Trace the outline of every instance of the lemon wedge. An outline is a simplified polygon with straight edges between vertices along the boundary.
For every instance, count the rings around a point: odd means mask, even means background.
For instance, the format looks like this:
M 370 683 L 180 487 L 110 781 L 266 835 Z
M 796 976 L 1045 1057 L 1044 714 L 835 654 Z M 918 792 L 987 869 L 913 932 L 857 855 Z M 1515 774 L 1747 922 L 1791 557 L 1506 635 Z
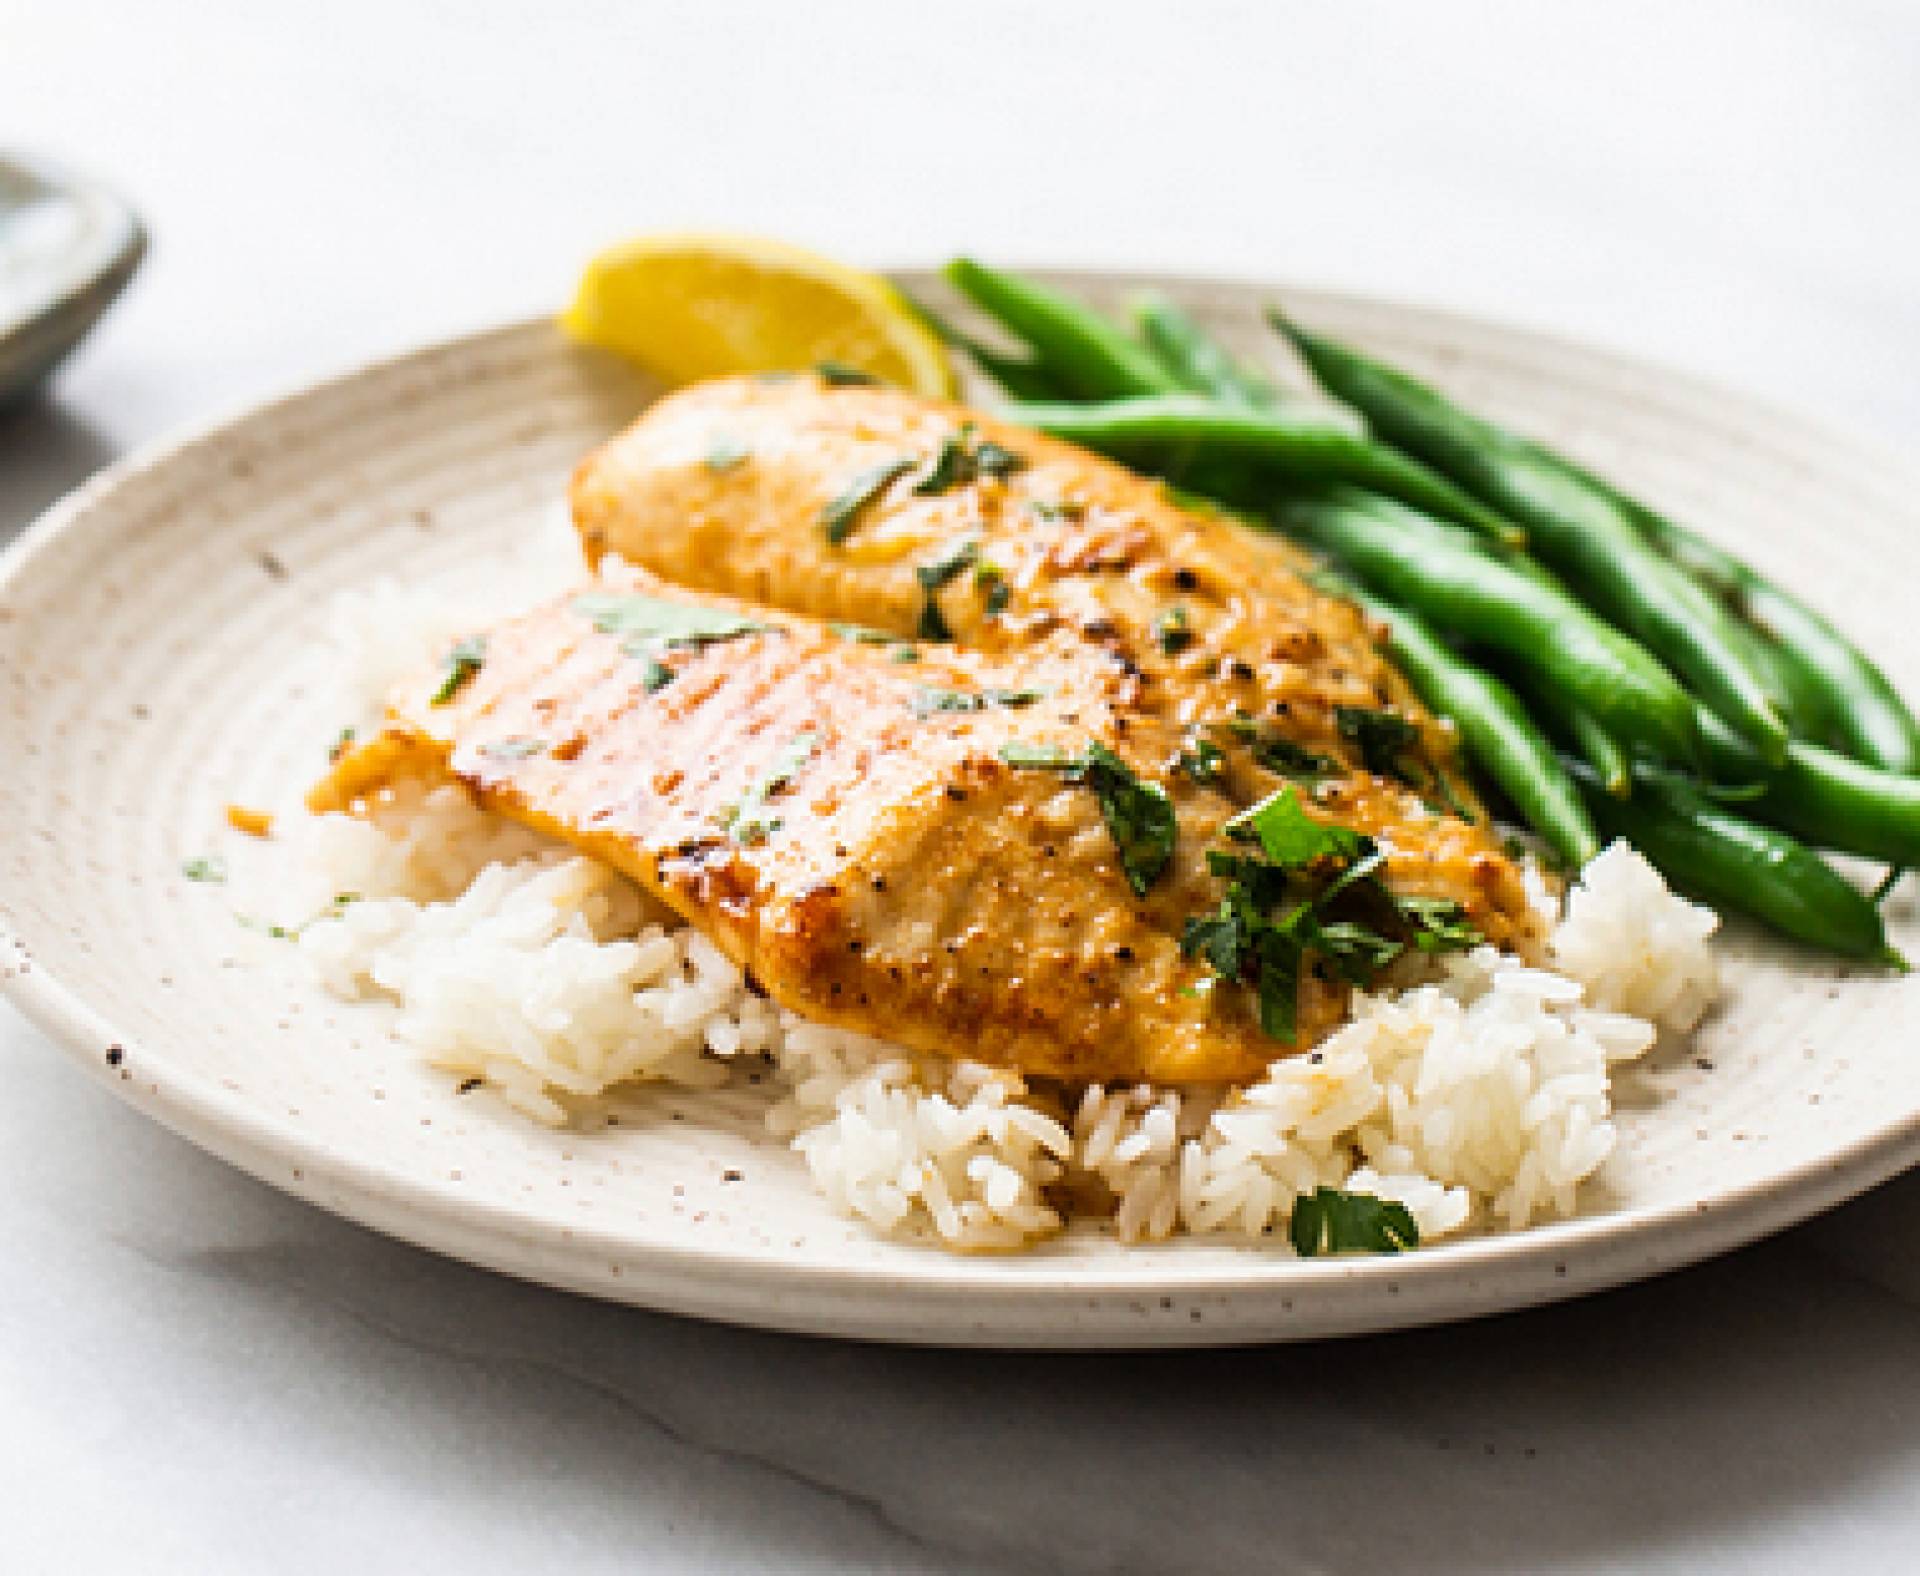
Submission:
M 607 248 L 592 259 L 560 324 L 575 339 L 623 354 L 676 383 L 739 372 L 800 370 L 824 363 L 837 364 L 919 393 L 945 397 L 957 387 L 943 346 L 888 281 L 786 243 L 732 234 L 674 234 L 640 237 Z

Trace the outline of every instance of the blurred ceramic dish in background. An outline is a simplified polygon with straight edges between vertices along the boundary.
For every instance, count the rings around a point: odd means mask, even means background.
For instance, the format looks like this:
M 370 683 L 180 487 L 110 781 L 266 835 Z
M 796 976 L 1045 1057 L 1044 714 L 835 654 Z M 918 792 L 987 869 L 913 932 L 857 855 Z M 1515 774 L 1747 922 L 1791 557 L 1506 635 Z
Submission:
M 0 154 L 0 404 L 17 399 L 41 383 L 83 339 L 136 273 L 146 248 L 146 233 L 131 209 L 107 191 L 34 162 Z

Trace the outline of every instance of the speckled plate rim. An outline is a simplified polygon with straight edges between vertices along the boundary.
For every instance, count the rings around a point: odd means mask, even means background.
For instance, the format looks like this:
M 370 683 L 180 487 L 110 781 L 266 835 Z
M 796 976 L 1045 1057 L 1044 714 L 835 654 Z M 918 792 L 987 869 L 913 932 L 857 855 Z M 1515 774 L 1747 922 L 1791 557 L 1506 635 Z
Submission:
M 959 1266 L 932 1249 L 909 1277 L 884 1266 L 798 1266 L 771 1253 L 641 1242 L 617 1231 L 582 1224 L 561 1231 L 537 1211 L 471 1197 L 332 1150 L 284 1119 L 268 1116 L 117 1028 L 74 987 L 35 963 L 29 944 L 0 921 L 0 949 L 19 961 L 0 971 L 0 989 L 94 1079 L 182 1137 L 271 1186 L 401 1240 L 527 1280 L 671 1312 L 796 1332 L 939 1345 L 1098 1349 L 1214 1345 L 1359 1334 L 1503 1313 L 1678 1269 L 1802 1221 L 1920 1163 L 1920 1110 L 1906 1112 L 1822 1155 L 1693 1200 L 1622 1208 L 1503 1236 L 1477 1237 L 1397 1257 L 1318 1261 L 1248 1257 L 1243 1268 L 1181 1264 L 1177 1247 L 1099 1265 L 1042 1252 Z M 464 334 L 366 362 L 198 425 L 107 467 L 28 526 L 0 555 L 0 599 L 32 572 L 37 555 L 131 483 L 360 379 L 459 358 L 491 340 L 550 330 L 544 316 Z M 1812 429 L 1824 446 L 1884 469 L 1912 472 L 1895 456 L 1771 403 L 1578 340 L 1439 307 L 1310 286 L 1261 284 L 1300 303 L 1400 315 L 1443 330 L 1496 331 L 1611 368 L 1655 377 L 1691 402 L 1726 402 L 1756 416 Z M 1118 1303 L 1152 1319 L 1099 1318 L 1084 1328 L 1080 1317 Z M 1159 284 L 1247 288 L 1247 281 L 1189 275 Z M 1148 276 L 1078 272 L 1056 277 L 1144 285 Z M 114 1071 L 123 1058 L 139 1072 L 127 1079 Z

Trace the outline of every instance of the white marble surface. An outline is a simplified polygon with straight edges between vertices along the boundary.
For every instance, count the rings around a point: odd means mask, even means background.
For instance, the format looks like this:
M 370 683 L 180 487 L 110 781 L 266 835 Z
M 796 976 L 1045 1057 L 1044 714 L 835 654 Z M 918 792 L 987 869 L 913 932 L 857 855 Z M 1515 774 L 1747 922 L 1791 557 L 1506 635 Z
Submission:
M 80 164 L 128 190 L 156 232 L 148 273 L 46 403 L 0 418 L 0 534 L 126 446 L 370 352 L 553 302 L 590 245 L 625 230 L 681 223 L 769 229 L 872 260 L 931 258 L 963 245 L 997 257 L 1291 274 L 1496 311 L 1668 358 L 1906 443 L 1920 426 L 1919 13 L 1895 0 L 1788 4 L 1118 4 L 550 6 L 0 0 L 0 139 Z M 1896 1184 L 1784 1239 L 1698 1271 L 1596 1301 L 1449 1331 L 1310 1349 L 1160 1358 L 1023 1358 L 876 1350 L 747 1334 L 598 1306 L 437 1261 L 296 1205 L 232 1173 L 125 1111 L 0 1006 L 0 1571 L 668 1570 L 1909 1571 L 1920 1561 L 1920 1180 Z

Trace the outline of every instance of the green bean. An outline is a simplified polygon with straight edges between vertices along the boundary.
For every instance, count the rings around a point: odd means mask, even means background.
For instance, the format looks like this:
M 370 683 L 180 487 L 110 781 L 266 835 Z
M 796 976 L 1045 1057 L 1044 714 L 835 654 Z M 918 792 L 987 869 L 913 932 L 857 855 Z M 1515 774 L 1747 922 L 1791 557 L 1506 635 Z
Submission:
M 1268 408 L 1283 402 L 1278 388 L 1261 374 L 1234 358 L 1189 315 L 1162 294 L 1145 295 L 1134 303 L 1134 319 L 1141 339 L 1185 390 L 1251 409 Z
M 1579 707 L 1570 707 L 1561 713 L 1568 737 L 1581 758 L 1592 768 L 1603 790 L 1616 799 L 1631 795 L 1633 783 L 1629 758 L 1619 743 L 1590 713 Z
M 1588 801 L 1603 831 L 1626 839 L 1683 890 L 1722 909 L 1746 912 L 1790 937 L 1850 957 L 1871 960 L 1904 970 L 1906 962 L 1887 940 L 1878 908 L 1810 849 L 1786 833 L 1747 821 L 1666 772 L 1641 773 L 1630 799 L 1616 799 L 1601 791 L 1584 764 L 1568 768 L 1588 791 Z
M 1782 765 L 1772 769 L 1716 717 L 1702 715 L 1703 760 L 1717 781 L 1755 784 L 1763 790 L 1744 806 L 1753 814 L 1822 847 L 1900 865 L 1920 864 L 1920 779 L 1885 771 L 1810 742 L 1793 740 Z
M 1565 744 L 1574 756 L 1589 766 L 1605 791 L 1619 798 L 1632 792 L 1632 761 L 1626 749 L 1586 709 L 1544 692 L 1537 681 L 1502 670 L 1495 675 L 1508 680 L 1535 717 L 1541 718 L 1548 734 Z M 1526 567 L 1546 583 L 1557 586 L 1551 575 L 1521 555 L 1514 555 L 1510 567 Z
M 1742 578 L 1735 604 L 1777 655 L 1809 718 L 1808 736 L 1834 742 L 1859 761 L 1895 774 L 1920 775 L 1920 725 L 1884 673 L 1815 609 L 1756 573 Z
M 1134 303 L 1134 321 L 1138 335 L 1180 385 L 1194 393 L 1245 409 L 1269 409 L 1301 402 L 1279 390 L 1258 371 L 1234 359 L 1191 315 L 1158 293 L 1143 296 Z M 1167 468 L 1189 487 L 1220 497 L 1249 502 L 1265 502 L 1258 465 L 1243 458 L 1215 456 L 1196 460 L 1190 455 L 1177 456 Z M 1323 413 L 1349 414 L 1339 407 L 1323 407 Z M 1356 420 L 1352 429 L 1358 435 L 1363 428 Z
M 1737 615 L 1729 620 L 1729 633 L 1736 638 L 1795 737 L 1823 742 L 1832 736 L 1832 714 L 1825 688 L 1814 678 L 1799 657 L 1743 617 Z
M 1417 695 L 1431 711 L 1453 722 L 1470 757 L 1502 790 L 1523 819 L 1571 868 L 1579 869 L 1599 851 L 1599 839 L 1579 792 L 1509 686 L 1449 649 L 1415 614 L 1383 602 L 1338 576 L 1320 576 L 1327 589 L 1352 601 L 1388 628 L 1390 652 Z
M 1859 761 L 1904 775 L 1920 774 L 1920 723 L 1878 666 L 1818 611 L 1729 552 L 1582 470 L 1580 474 L 1610 495 L 1657 548 L 1726 601 L 1753 629 L 1764 660 L 1773 665 L 1776 686 L 1785 690 L 1802 715 L 1802 735 L 1820 742 L 1834 741 Z
M 1502 652 L 1555 697 L 1589 712 L 1615 738 L 1664 758 L 1690 760 L 1695 752 L 1693 703 L 1656 659 L 1633 641 L 1600 621 L 1552 583 L 1509 568 L 1464 534 L 1432 522 L 1399 504 L 1346 488 L 1333 488 L 1280 505 L 1275 523 L 1330 553 L 1372 590 L 1469 642 Z
M 1649 543 L 1638 525 L 1610 494 L 1555 454 L 1456 407 L 1434 388 L 1293 324 L 1276 311 L 1269 320 L 1295 346 L 1323 388 L 1357 408 L 1378 435 L 1431 463 L 1473 495 L 1527 529 L 1530 547 L 1606 616 L 1651 649 L 1772 762 L 1782 759 L 1789 733 L 1760 676 L 1725 630 L 1727 616 L 1711 597 Z
M 909 296 L 908 303 L 915 313 L 947 345 L 961 351 L 1013 399 L 1046 400 L 1060 397 L 1064 390 L 1034 359 L 1002 352 L 961 331 L 941 314 L 917 299 Z
M 1823 733 L 1860 761 L 1899 775 L 1920 775 L 1920 725 L 1884 673 L 1821 614 L 1786 590 L 1754 573 L 1742 581 L 1735 605 L 1790 666 L 1788 670 L 1813 700 L 1809 708 Z
M 1721 622 L 1721 634 L 1741 651 L 1792 733 L 1801 738 L 1823 738 L 1829 730 L 1829 714 L 1826 696 L 1800 659 L 1735 610 Z M 1582 472 L 1593 485 L 1609 492 L 1616 502 L 1642 525 L 1650 539 L 1721 605 L 1732 609 L 1744 567 L 1713 545 L 1662 520 L 1656 523 L 1674 535 L 1665 537 L 1653 528 L 1657 519 L 1602 480 Z
M 1030 348 L 1040 369 L 1075 398 L 1100 400 L 1175 392 L 1180 386 L 1145 349 L 1096 312 L 1050 288 L 963 257 L 954 259 L 945 270 L 946 278 L 994 320 Z
M 1276 473 L 1303 480 L 1342 480 L 1355 482 L 1481 531 L 1495 540 L 1514 542 L 1520 534 L 1512 525 L 1415 460 L 1352 431 L 1343 422 L 1314 411 L 1245 409 L 1187 393 L 1086 404 L 1029 403 L 1011 407 L 1010 419 L 1097 450 L 1125 457 L 1156 449 L 1183 451 L 1195 457 L 1238 457 L 1257 462 Z

